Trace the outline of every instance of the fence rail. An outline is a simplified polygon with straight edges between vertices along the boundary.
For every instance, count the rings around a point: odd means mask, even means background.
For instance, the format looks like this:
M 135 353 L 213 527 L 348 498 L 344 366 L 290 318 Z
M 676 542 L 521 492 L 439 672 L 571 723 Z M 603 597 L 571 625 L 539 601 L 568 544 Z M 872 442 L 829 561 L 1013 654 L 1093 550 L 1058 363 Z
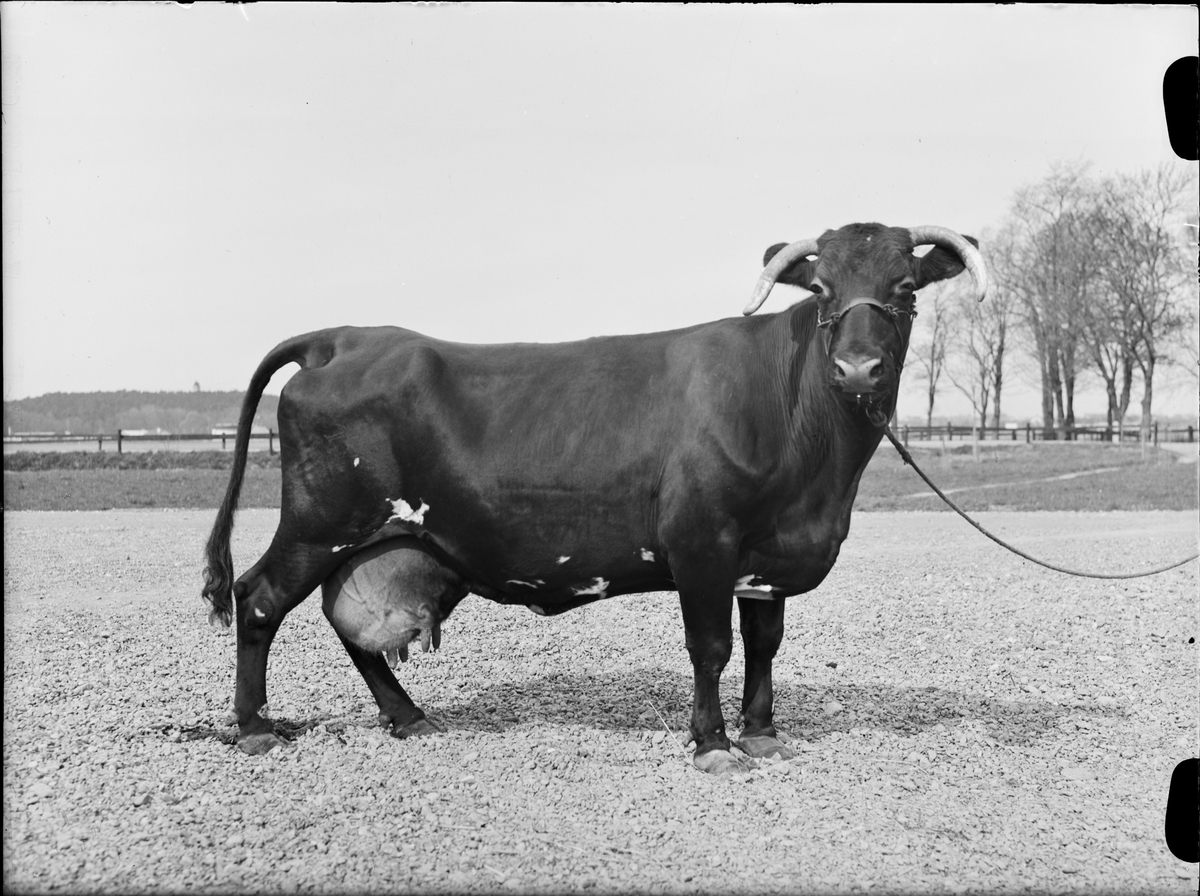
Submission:
M 119 430 L 114 434 L 72 435 L 46 434 L 36 434 L 5 436 L 3 440 L 4 445 L 70 444 L 77 443 L 85 444 L 96 443 L 98 450 L 104 451 L 104 443 L 115 443 L 117 453 L 122 453 L 126 442 L 212 442 L 215 449 L 215 443 L 219 442 L 223 451 L 237 438 L 234 433 L 222 434 L 203 433 L 197 434 L 141 433 L 131 434 Z M 265 433 L 254 432 L 249 435 L 250 440 L 268 440 L 268 452 L 274 455 L 277 435 L 273 429 Z
M 963 441 L 978 438 L 982 441 L 1021 441 L 1025 442 L 1061 440 L 1073 441 L 1140 442 L 1140 429 L 1129 427 L 1120 432 L 1102 427 L 1075 427 L 1047 432 L 1042 428 L 1027 424 L 1022 428 L 956 426 L 948 424 L 941 426 L 900 426 L 899 436 L 906 446 L 910 441 Z M 118 430 L 116 434 L 75 435 L 37 434 L 5 436 L 3 440 L 5 446 L 48 444 L 94 444 L 103 452 L 105 443 L 115 444 L 117 452 L 121 454 L 126 442 L 194 442 L 220 444 L 222 450 L 226 450 L 236 437 L 232 433 L 216 435 L 210 433 L 192 434 L 131 434 Z M 1162 442 L 1196 442 L 1197 428 L 1193 425 L 1170 427 L 1154 423 L 1151 429 L 1150 442 L 1156 445 Z M 275 454 L 277 433 L 270 430 L 266 433 L 250 433 L 250 440 L 268 440 L 268 453 Z
M 1047 430 L 1027 423 L 1023 428 L 956 426 L 948 424 L 941 426 L 901 426 L 899 434 L 905 445 L 911 441 L 972 440 L 977 437 L 983 441 L 1091 441 L 1140 443 L 1141 439 L 1140 428 L 1126 427 L 1121 431 L 1100 426 L 1084 426 Z M 1151 428 L 1149 443 L 1156 445 L 1162 442 L 1196 442 L 1197 431 L 1195 425 L 1179 426 L 1164 426 L 1154 423 Z

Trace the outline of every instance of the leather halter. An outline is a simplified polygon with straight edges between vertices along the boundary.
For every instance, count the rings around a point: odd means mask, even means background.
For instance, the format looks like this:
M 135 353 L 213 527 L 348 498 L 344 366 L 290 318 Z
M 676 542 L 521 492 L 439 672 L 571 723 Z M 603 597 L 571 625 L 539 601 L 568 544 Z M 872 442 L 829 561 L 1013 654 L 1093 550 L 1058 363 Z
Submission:
M 821 328 L 835 327 L 843 316 L 854 307 L 861 305 L 868 305 L 884 311 L 899 331 L 899 326 L 897 322 L 899 315 L 908 315 L 910 321 L 917 316 L 917 309 L 907 310 L 889 303 L 882 303 L 872 297 L 858 297 L 851 300 L 839 311 L 826 318 L 821 318 L 819 308 L 817 326 Z M 904 339 L 903 333 L 899 334 Z M 904 341 L 907 348 L 907 340 Z
M 918 315 L 915 308 L 908 310 L 889 303 L 883 303 L 873 298 L 864 296 L 851 299 L 838 311 L 823 319 L 818 305 L 817 327 L 824 330 L 824 345 L 826 357 L 829 357 L 833 333 L 842 318 L 852 308 L 862 305 L 874 307 L 885 313 L 896 330 L 902 345 L 899 359 L 894 359 L 896 366 L 896 395 L 892 396 L 891 407 L 895 408 L 895 401 L 898 396 L 899 380 L 907 352 L 909 339 L 900 328 L 898 318 L 902 315 L 908 315 L 911 334 L 911 321 Z M 886 427 L 892 411 L 884 412 L 880 407 L 883 402 L 882 398 L 875 401 L 856 402 L 857 406 L 861 407 L 870 422 L 877 428 Z

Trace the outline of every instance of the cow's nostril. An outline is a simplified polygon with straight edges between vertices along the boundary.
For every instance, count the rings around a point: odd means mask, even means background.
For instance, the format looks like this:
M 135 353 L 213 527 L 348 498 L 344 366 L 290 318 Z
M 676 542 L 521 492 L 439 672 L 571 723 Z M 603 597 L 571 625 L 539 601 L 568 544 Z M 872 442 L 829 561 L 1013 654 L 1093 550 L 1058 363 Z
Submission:
M 886 378 L 887 371 L 882 358 L 861 358 L 851 357 L 850 359 L 840 358 L 833 359 L 835 368 L 833 372 L 834 378 L 839 387 L 845 390 L 857 393 L 873 393 L 879 386 L 880 382 Z

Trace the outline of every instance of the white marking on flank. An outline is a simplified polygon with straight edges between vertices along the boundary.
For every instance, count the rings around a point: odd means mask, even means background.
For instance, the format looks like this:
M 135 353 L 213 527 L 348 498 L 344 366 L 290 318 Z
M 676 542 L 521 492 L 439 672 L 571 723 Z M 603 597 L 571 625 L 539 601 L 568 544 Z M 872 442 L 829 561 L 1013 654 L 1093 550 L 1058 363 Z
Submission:
M 357 467 L 358 466 L 360 462 L 360 458 L 356 457 L 353 462 L 353 466 Z
M 556 562 L 561 565 L 567 562 L 571 558 L 565 555 L 558 557 Z
M 597 594 L 602 598 L 606 596 L 606 591 L 610 583 L 600 577 L 595 577 L 591 585 L 577 588 L 572 588 L 572 592 L 578 596 L 589 594 Z
M 751 582 L 758 577 L 752 574 L 743 577 L 738 580 L 735 586 L 735 592 L 746 591 L 754 591 L 763 592 L 769 594 L 772 589 L 770 585 L 764 583 L 755 585 Z
M 389 500 L 393 507 L 393 515 L 389 518 L 388 522 L 397 520 L 409 522 L 419 525 L 423 524 L 425 514 L 431 507 L 422 500 L 420 508 L 414 509 L 402 499 Z
M 507 580 L 507 584 L 523 586 L 532 589 L 536 589 L 536 585 L 526 582 L 519 580 Z
M 260 608 L 255 608 L 255 615 L 259 618 L 266 618 L 267 614 L 263 612 Z
M 643 547 L 640 552 L 641 559 L 645 560 L 643 561 L 653 562 L 655 559 L 654 553 L 650 550 Z
M 332 552 L 336 553 L 348 548 L 352 546 L 352 544 L 343 544 L 345 545 L 335 546 L 332 548 Z

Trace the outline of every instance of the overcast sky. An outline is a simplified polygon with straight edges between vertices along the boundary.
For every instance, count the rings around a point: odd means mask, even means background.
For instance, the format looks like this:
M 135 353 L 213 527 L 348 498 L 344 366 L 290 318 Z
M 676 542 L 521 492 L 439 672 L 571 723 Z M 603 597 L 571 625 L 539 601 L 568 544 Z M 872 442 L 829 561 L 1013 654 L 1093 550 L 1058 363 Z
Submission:
M 944 225 L 972 235 L 1000 222 L 1016 188 L 1044 177 L 1052 161 L 1090 159 L 1095 175 L 1140 170 L 1173 158 L 1163 120 L 1161 78 L 1172 60 L 1197 53 L 1197 10 L 1191 7 L 902 5 L 424 6 L 373 4 L 2 4 L 4 399 L 57 391 L 243 389 L 262 355 L 285 337 L 328 326 L 393 324 L 462 342 L 553 341 L 672 328 L 739 314 L 758 276 L 764 248 L 855 221 Z M 1195 387 L 1180 379 L 1155 410 L 1194 411 Z M 900 413 L 918 413 L 921 398 L 910 373 Z M 763 311 L 780 310 L 803 294 L 779 287 Z M 967 408 L 946 389 L 945 411 Z M 288 367 L 272 382 L 273 393 L 296 368 Z

